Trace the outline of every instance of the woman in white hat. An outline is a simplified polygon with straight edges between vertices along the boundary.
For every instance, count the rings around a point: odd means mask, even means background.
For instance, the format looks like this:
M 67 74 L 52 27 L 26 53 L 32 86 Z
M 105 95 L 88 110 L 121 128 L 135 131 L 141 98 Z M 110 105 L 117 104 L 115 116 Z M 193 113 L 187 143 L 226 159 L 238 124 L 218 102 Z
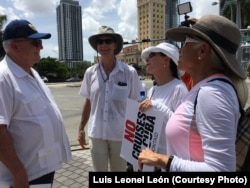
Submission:
M 155 153 L 148 149 L 143 150 L 139 156 L 139 165 L 146 164 L 163 168 L 169 171 L 236 171 L 236 155 L 235 146 L 237 127 L 240 116 L 239 104 L 243 109 L 248 99 L 248 89 L 245 81 L 246 75 L 239 62 L 236 58 L 236 53 L 241 41 L 240 31 L 236 24 L 222 16 L 214 15 L 205 15 L 198 20 L 191 28 L 187 27 L 181 27 L 169 29 L 166 33 L 167 38 L 172 40 L 184 42 L 180 52 L 180 57 L 178 67 L 190 74 L 193 80 L 193 86 L 182 103 L 168 121 L 165 132 L 167 140 L 167 155 L 163 155 Z M 236 93 L 233 86 L 237 89 Z M 225 82 L 226 79 L 229 83 Z
M 179 51 L 177 47 L 169 43 L 164 42 L 155 46 L 149 47 L 143 50 L 141 55 L 142 59 L 146 65 L 146 69 L 147 73 L 153 75 L 156 80 L 156 85 L 149 89 L 147 99 L 140 103 L 139 110 L 143 112 L 151 108 L 161 111 L 165 114 L 160 138 L 159 145 L 156 151 L 162 154 L 166 154 L 166 146 L 165 127 L 168 120 L 180 104 L 186 95 L 188 91 L 186 86 L 180 79 L 180 77 L 184 72 L 177 69 L 179 57 Z
M 123 43 L 123 39 L 121 35 L 117 33 L 116 34 L 112 28 L 105 26 L 99 28 L 98 33 L 89 37 L 89 43 L 100 55 L 99 62 L 86 70 L 79 94 L 85 98 L 81 120 L 79 128 L 78 140 L 81 146 L 85 149 L 86 147 L 85 133 L 84 129 L 88 121 L 88 133 L 90 144 L 90 148 L 94 171 L 108 171 L 109 166 L 111 171 L 126 171 L 126 161 L 121 158 L 120 154 L 124 124 L 127 97 L 136 100 L 139 98 L 141 84 L 140 84 L 136 70 L 132 67 L 125 64 L 118 60 L 116 56 L 122 49 Z

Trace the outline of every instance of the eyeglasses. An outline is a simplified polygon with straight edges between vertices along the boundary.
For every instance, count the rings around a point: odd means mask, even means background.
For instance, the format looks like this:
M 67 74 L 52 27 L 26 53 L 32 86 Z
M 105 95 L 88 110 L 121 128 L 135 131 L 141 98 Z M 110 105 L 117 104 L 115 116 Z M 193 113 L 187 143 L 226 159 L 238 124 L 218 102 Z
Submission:
M 40 47 L 42 44 L 42 40 L 40 39 L 21 39 L 19 40 L 14 40 L 14 42 L 30 41 L 31 41 L 31 44 L 36 47 Z
M 187 43 L 198 43 L 203 41 L 197 39 L 191 38 L 187 36 L 186 36 L 185 40 L 183 44 L 183 48 Z
M 102 45 L 103 43 L 107 44 L 111 44 L 115 42 L 114 39 L 97 39 L 96 43 L 99 45 Z
M 166 56 L 166 55 L 160 52 L 151 52 L 148 57 L 149 58 L 151 58 L 157 55 L 158 54 L 162 56 Z
M 32 46 L 33 45 L 36 47 L 38 47 L 42 45 L 42 40 L 40 39 L 32 39 L 31 44 L 32 42 Z

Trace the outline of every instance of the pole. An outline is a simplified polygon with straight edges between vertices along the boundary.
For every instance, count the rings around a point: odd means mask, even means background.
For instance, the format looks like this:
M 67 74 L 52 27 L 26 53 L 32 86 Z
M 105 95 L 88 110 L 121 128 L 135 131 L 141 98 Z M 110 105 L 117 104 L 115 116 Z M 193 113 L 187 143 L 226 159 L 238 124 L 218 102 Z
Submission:
M 240 30 L 241 28 L 241 0 L 237 0 L 237 4 L 236 17 L 236 23 Z M 242 52 L 241 45 L 240 46 L 237 53 L 237 58 L 240 63 L 241 63 L 242 56 Z
M 240 30 L 241 28 L 241 0 L 237 0 L 237 4 L 236 17 L 236 23 L 238 26 Z

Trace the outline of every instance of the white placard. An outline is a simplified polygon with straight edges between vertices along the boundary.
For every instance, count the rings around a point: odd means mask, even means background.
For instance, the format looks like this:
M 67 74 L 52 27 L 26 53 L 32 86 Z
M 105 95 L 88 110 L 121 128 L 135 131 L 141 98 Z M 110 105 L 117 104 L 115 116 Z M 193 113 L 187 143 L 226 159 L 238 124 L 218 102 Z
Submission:
M 124 121 L 125 126 L 122 143 L 121 152 L 121 157 L 133 165 L 135 169 L 138 169 L 138 156 L 141 150 L 145 148 L 149 148 L 154 151 L 157 149 L 163 123 L 163 113 L 155 110 L 152 108 L 148 110 L 144 113 L 145 112 L 140 112 L 138 108 L 139 104 L 138 102 L 130 99 L 127 99 L 126 113 L 125 118 L 125 123 Z M 153 171 L 155 167 L 144 166 L 142 171 Z

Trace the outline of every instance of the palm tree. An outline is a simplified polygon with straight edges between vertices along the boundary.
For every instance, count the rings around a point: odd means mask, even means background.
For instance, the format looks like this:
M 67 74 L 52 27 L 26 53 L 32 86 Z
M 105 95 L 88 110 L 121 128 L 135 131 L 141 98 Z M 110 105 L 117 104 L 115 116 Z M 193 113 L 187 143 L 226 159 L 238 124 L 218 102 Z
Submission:
M 2 58 L 5 54 L 5 52 L 2 45 L 2 40 L 3 30 L 3 26 L 7 20 L 7 16 L 5 15 L 0 15 L 0 59 L 2 59 Z
M 228 0 L 220 0 L 220 8 L 223 9 L 223 16 L 224 16 L 238 24 L 240 28 L 247 28 L 248 25 L 249 27 L 250 13 L 250 0 L 237 0 L 231 1 L 227 4 L 226 5 L 226 1 L 230 1 Z M 237 13 L 237 5 L 240 9 L 241 23 L 237 23 L 236 17 Z

